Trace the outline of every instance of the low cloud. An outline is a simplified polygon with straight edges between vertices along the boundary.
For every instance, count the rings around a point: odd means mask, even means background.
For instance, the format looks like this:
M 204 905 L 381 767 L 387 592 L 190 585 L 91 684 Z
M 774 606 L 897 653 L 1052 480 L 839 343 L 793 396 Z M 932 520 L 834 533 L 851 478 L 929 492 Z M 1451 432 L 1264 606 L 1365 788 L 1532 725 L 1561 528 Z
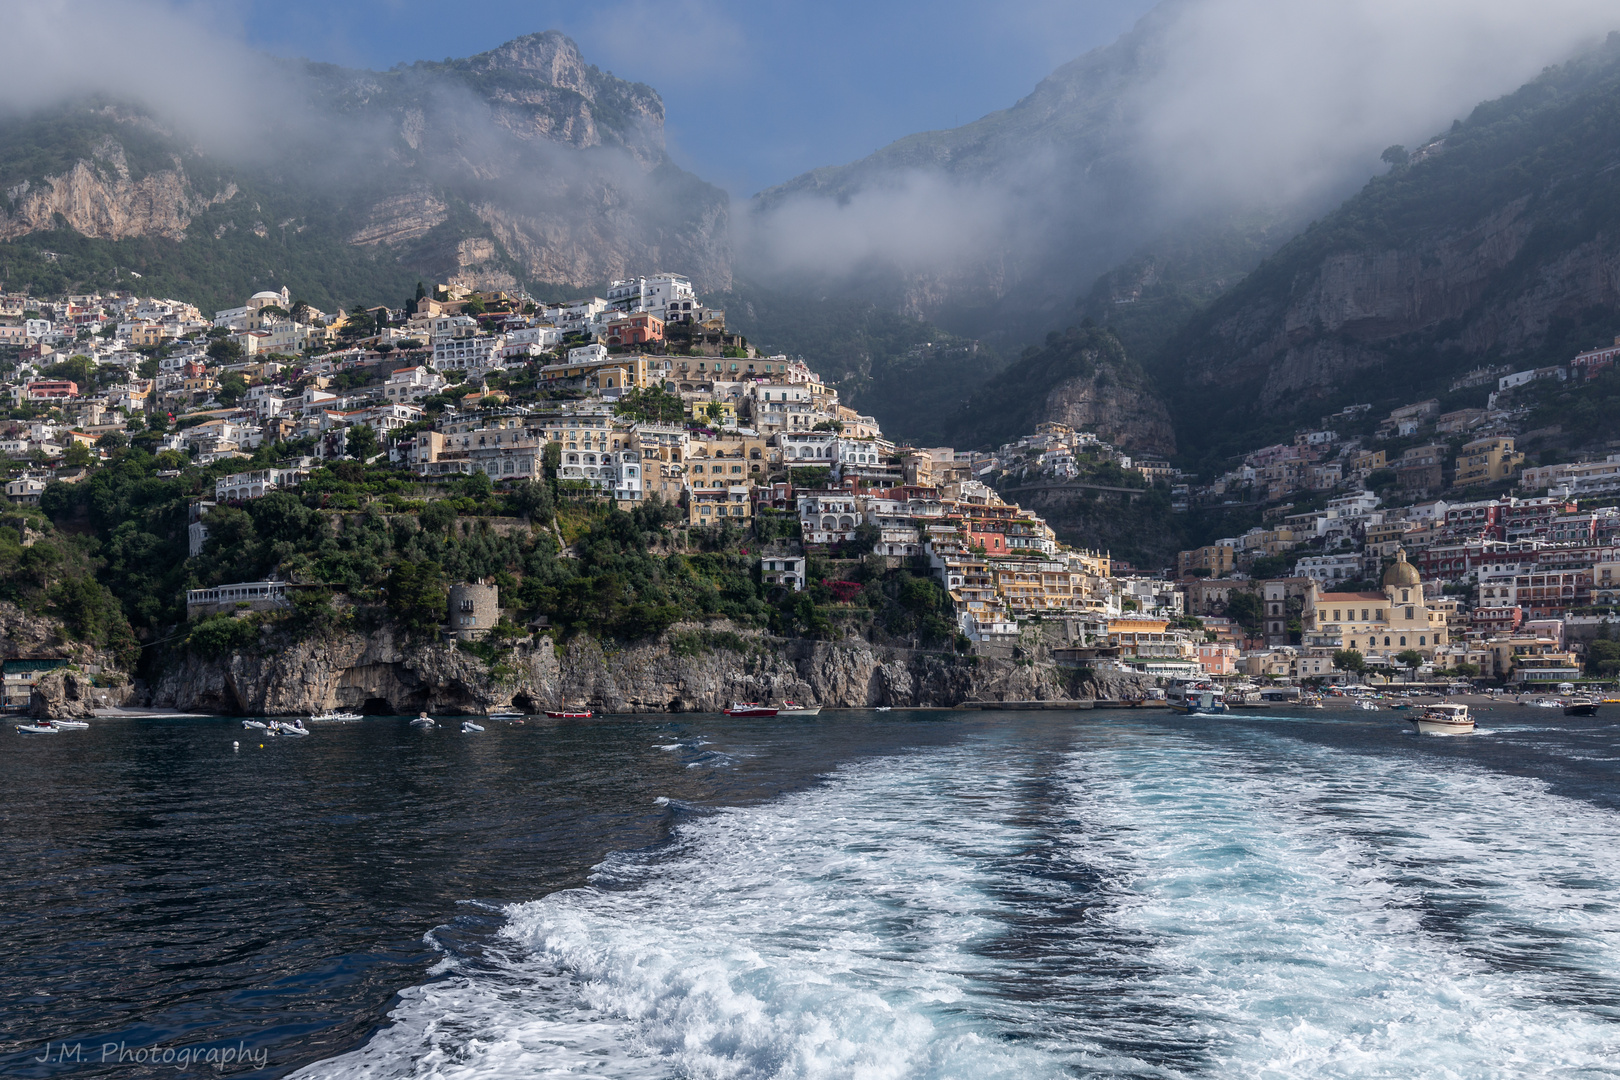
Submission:
M 1512 91 L 1550 64 L 1557 64 L 1620 26 L 1620 11 L 1609 0 L 1422 0 L 1341 0 L 1332 4 L 1302 4 L 1294 0 L 1197 0 L 1183 4 L 1166 31 L 1157 72 L 1132 103 L 1146 169 L 1178 201 L 1236 200 L 1298 202 L 1365 180 L 1384 146 L 1423 141 L 1483 101 Z
M 1444 129 L 1480 102 L 1509 92 L 1620 26 L 1613 0 L 1422 0 L 1340 0 L 1335 5 L 1281 0 L 1167 0 L 1134 30 L 1140 64 L 1116 99 L 1113 79 L 1132 62 L 1124 49 L 1065 87 L 1070 120 L 1041 127 L 1025 114 L 1023 143 L 1011 137 L 987 172 L 972 146 L 935 154 L 936 164 L 862 170 L 861 180 L 756 201 L 740 249 L 764 272 L 863 273 L 877 259 L 902 272 L 961 277 L 977 261 L 979 286 L 1088 288 L 1090 278 L 1157 234 L 1204 212 L 1242 212 L 1263 206 L 1293 214 L 1320 212 L 1382 168 L 1377 155 L 1391 143 L 1415 144 Z M 1072 279 L 1054 285 L 1048 272 L 1056 266 Z

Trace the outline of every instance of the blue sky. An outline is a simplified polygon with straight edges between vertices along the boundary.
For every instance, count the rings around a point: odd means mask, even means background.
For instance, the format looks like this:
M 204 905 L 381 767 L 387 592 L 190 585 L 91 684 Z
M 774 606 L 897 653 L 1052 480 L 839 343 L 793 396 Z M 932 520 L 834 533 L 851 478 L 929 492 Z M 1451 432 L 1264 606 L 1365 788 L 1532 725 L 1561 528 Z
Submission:
M 495 0 L 467 6 L 408 0 L 236 0 L 230 5 L 204 7 L 220 28 L 267 52 L 379 69 L 410 61 L 471 55 L 526 33 L 556 28 L 577 40 L 587 60 L 618 75 L 650 84 L 665 98 L 670 149 L 683 166 L 739 195 L 748 195 L 817 166 L 846 163 L 911 132 L 954 126 L 1015 102 L 1056 66 L 1115 38 L 1153 5 L 1153 0 L 1027 0 L 874 3 L 855 0 L 609 0 L 597 3 Z

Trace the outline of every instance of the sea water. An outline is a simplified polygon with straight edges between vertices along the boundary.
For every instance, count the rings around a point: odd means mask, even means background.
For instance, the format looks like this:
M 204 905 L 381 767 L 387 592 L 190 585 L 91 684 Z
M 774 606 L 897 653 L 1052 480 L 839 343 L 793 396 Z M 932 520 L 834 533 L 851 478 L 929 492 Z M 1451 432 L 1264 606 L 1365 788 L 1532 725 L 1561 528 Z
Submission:
M 481 746 L 438 740 L 443 776 L 411 757 L 428 819 L 400 826 L 411 842 L 459 865 L 427 867 L 417 919 L 442 906 L 418 940 L 423 957 L 380 968 L 402 978 L 365 1029 L 324 1016 L 314 1000 L 334 961 L 309 949 L 306 990 L 280 990 L 306 1013 L 307 1033 L 281 1031 L 267 1074 L 306 1077 L 1141 1077 L 1610 1076 L 1620 1074 L 1620 914 L 1614 778 L 1620 729 L 1602 720 L 1562 723 L 1501 710 L 1472 738 L 1419 738 L 1391 714 L 1188 718 L 1141 713 L 837 716 L 793 724 L 702 718 L 496 735 Z M 451 808 L 457 769 L 497 823 L 485 845 Z M 328 861 L 363 860 L 362 837 L 343 832 Z M 381 769 L 350 778 L 361 791 L 390 785 Z M 578 860 L 571 870 L 544 862 L 545 846 Z M 403 955 L 409 949 L 376 924 L 377 940 Z M 539 776 L 542 762 L 589 776 Z M 355 893 L 380 925 L 380 899 Z M 229 994 L 207 1008 L 229 1015 Z

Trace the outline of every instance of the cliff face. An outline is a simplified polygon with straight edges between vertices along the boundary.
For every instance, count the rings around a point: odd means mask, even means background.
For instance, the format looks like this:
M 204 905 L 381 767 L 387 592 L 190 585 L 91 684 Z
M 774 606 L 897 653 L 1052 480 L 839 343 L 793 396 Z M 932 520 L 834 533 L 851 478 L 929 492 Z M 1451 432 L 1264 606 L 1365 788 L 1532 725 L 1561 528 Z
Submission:
M 1093 376 L 1066 380 L 1050 390 L 1044 399 L 1042 420 L 1067 424 L 1077 429 L 1096 432 L 1104 439 L 1129 450 L 1159 454 L 1172 454 L 1177 446 L 1169 410 L 1157 395 L 1137 381 L 1099 372 Z
M 739 700 L 811 700 L 830 706 L 950 706 L 973 700 L 1069 700 L 1121 695 L 1141 688 L 1133 680 L 1081 681 L 1075 673 L 1043 663 L 1026 664 L 980 658 L 977 662 L 929 653 L 875 647 L 858 639 L 835 642 L 775 639 L 752 633 L 740 634 L 745 650 L 725 647 L 683 655 L 672 649 L 668 638 L 608 652 L 592 639 L 575 638 L 559 654 L 547 640 L 508 659 L 495 671 L 477 657 L 444 645 L 406 643 L 387 630 L 320 641 L 264 647 L 209 660 L 189 655 L 166 671 L 152 691 L 150 704 L 191 711 L 251 715 L 296 715 L 338 707 L 401 715 L 422 711 L 479 713 L 506 704 L 528 711 L 586 706 L 603 713 L 718 711 Z
M 1097 433 L 1107 440 L 1137 452 L 1169 454 L 1177 449 L 1169 411 L 1150 380 L 1109 330 L 1088 326 L 1049 336 L 1045 349 L 1034 349 L 977 390 L 946 430 L 956 446 L 996 446 L 1030 433 L 1039 422 L 1054 421 Z
M 175 167 L 132 180 L 120 145 L 109 139 L 103 143 L 104 162 L 79 161 L 65 174 L 44 177 L 38 184 L 25 179 L 13 185 L 12 210 L 0 209 L 0 240 L 9 240 L 33 232 L 55 228 L 58 214 L 68 228 L 94 239 L 117 240 L 138 236 L 155 236 L 182 241 L 194 216 L 210 206 L 230 200 L 238 193 L 234 184 L 208 195 L 197 192 L 177 160 Z
M 1361 400 L 1383 407 L 1445 393 L 1452 378 L 1481 363 L 1502 361 L 1521 367 L 1566 362 L 1577 351 L 1610 341 L 1620 325 L 1620 176 L 1610 166 L 1620 152 L 1620 35 L 1602 49 L 1544 75 L 1511 96 L 1485 104 L 1295 238 L 1169 341 L 1155 365 L 1187 441 L 1230 451 L 1254 446 L 1220 445 L 1220 436 L 1254 426 L 1257 411 L 1281 425 Z

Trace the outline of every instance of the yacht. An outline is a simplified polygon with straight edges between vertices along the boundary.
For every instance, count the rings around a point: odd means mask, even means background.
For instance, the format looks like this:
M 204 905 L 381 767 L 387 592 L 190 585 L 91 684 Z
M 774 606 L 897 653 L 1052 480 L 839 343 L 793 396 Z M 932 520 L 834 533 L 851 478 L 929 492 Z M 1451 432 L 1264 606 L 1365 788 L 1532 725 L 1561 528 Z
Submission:
M 1572 698 L 1563 704 L 1563 712 L 1565 716 L 1590 717 L 1595 716 L 1601 703 L 1597 699 L 1587 698 Z
M 725 711 L 725 715 L 733 717 L 773 717 L 777 715 L 779 710 L 773 707 L 769 707 L 756 702 L 734 703 Z
M 338 711 L 328 711 L 319 715 L 315 715 L 308 718 L 313 722 L 349 722 L 362 720 L 363 716 L 357 713 Z
M 1446 735 L 1470 734 L 1475 731 L 1475 723 L 1466 704 L 1441 702 L 1428 706 L 1421 712 L 1408 718 L 1419 734 Z
M 820 711 L 821 705 L 804 705 L 786 699 L 778 710 L 777 715 L 785 717 L 800 717 L 817 716 Z

